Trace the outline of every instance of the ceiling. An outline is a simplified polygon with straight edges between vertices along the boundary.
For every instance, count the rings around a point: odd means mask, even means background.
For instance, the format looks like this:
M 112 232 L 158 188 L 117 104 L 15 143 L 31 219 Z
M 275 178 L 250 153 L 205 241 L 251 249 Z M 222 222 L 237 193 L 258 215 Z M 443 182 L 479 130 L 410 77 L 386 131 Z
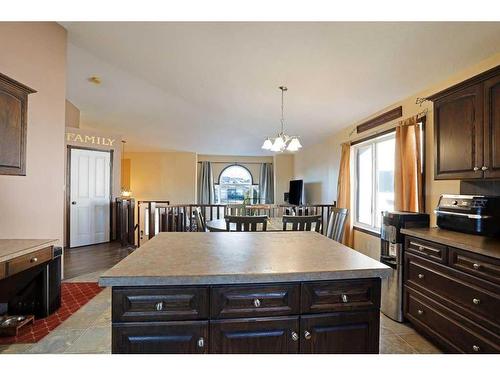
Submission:
M 285 84 L 289 89 L 285 97 L 286 133 L 299 136 L 305 146 L 320 142 L 323 138 L 376 112 L 500 51 L 500 23 L 376 23 L 360 22 L 304 23 L 231 23 L 203 22 L 195 23 L 69 22 L 61 24 L 69 31 L 67 98 L 80 109 L 82 126 L 95 128 L 124 135 L 128 150 L 147 151 L 174 150 L 191 151 L 205 154 L 262 155 L 267 153 L 260 149 L 264 136 L 275 134 L 279 130 L 280 106 L 280 85 Z M 97 86 L 87 81 L 92 74 L 102 78 L 102 84 Z

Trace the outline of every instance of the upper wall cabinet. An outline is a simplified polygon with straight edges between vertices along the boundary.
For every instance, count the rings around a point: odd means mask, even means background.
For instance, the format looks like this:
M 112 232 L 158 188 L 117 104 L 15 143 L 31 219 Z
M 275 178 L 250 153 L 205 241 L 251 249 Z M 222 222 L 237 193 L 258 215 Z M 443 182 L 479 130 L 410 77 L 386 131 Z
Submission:
M 500 178 L 500 66 L 440 92 L 430 97 L 434 104 L 435 170 L 435 179 L 467 179 Z
M 26 175 L 26 149 L 27 127 L 27 113 L 28 95 L 36 91 L 0 73 L 0 174 L 15 175 Z

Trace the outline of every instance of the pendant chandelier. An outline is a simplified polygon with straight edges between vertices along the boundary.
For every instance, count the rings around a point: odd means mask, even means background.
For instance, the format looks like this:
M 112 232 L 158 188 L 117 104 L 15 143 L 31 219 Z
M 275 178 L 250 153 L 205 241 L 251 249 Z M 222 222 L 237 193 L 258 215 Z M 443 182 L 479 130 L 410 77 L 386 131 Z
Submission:
M 262 145 L 262 149 L 271 151 L 276 152 L 283 152 L 286 150 L 292 152 L 298 151 L 302 146 L 299 140 L 299 136 L 290 136 L 284 133 L 284 92 L 288 90 L 286 86 L 280 86 L 279 88 L 281 91 L 281 130 L 279 134 L 275 137 L 267 137 Z

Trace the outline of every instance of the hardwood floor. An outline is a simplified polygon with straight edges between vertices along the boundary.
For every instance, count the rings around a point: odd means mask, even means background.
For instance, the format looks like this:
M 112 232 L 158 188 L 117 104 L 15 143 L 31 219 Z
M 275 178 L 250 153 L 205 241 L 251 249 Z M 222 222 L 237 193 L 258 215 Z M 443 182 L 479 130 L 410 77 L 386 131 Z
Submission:
M 64 279 L 69 279 L 97 271 L 109 269 L 131 253 L 134 250 L 130 248 L 122 248 L 119 242 L 111 242 L 100 244 L 87 246 L 71 249 L 66 249 L 64 255 Z

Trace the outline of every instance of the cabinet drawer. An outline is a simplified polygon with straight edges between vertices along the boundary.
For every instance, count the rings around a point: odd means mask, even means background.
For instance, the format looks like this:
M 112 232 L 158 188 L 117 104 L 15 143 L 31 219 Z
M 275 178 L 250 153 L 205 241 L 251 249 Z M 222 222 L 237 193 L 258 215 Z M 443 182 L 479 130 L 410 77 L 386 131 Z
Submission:
M 7 262 L 7 275 L 10 276 L 28 269 L 30 268 L 49 261 L 52 259 L 52 247 L 48 247 L 32 253 L 21 256 Z
M 112 353 L 129 354 L 199 354 L 208 353 L 208 321 L 195 321 L 193 322 L 161 322 L 153 324 L 149 323 L 121 323 L 112 325 Z
M 302 284 L 301 313 L 313 313 L 357 310 L 361 310 L 380 307 L 380 279 L 363 279 L 359 280 L 350 280 L 319 282 L 308 282 Z
M 423 329 L 425 333 L 434 337 L 451 351 L 467 353 L 499 353 L 498 337 L 489 340 L 469 327 L 465 326 L 459 317 L 455 316 L 453 312 L 429 300 L 419 293 L 413 292 L 407 289 L 406 304 L 406 317 L 419 328 Z
M 443 245 L 413 237 L 410 236 L 406 236 L 405 245 L 406 251 L 412 252 L 421 256 L 427 259 L 433 260 L 443 264 L 447 262 L 447 247 Z
M 298 314 L 300 307 L 300 288 L 299 284 L 277 284 L 275 285 L 245 285 L 221 287 L 216 287 L 212 288 L 211 297 L 211 318 L 228 318 L 247 317 L 270 316 Z
M 468 252 L 453 248 L 449 248 L 449 265 L 454 268 L 482 278 L 500 285 L 500 261 L 495 259 Z
M 444 267 L 440 267 L 417 257 L 407 254 L 407 285 L 411 286 L 415 286 L 429 290 L 476 314 L 480 317 L 485 318 L 500 326 L 500 295 L 465 282 L 459 279 L 447 271 Z
M 299 317 L 275 317 L 273 318 L 233 319 L 210 321 L 210 352 L 222 354 L 277 354 L 298 353 L 299 345 Z
M 113 288 L 112 303 L 113 304 L 112 315 L 113 322 L 154 321 L 185 320 L 205 319 L 208 318 L 208 288 L 180 287 L 171 288 L 167 287 L 161 288 Z

